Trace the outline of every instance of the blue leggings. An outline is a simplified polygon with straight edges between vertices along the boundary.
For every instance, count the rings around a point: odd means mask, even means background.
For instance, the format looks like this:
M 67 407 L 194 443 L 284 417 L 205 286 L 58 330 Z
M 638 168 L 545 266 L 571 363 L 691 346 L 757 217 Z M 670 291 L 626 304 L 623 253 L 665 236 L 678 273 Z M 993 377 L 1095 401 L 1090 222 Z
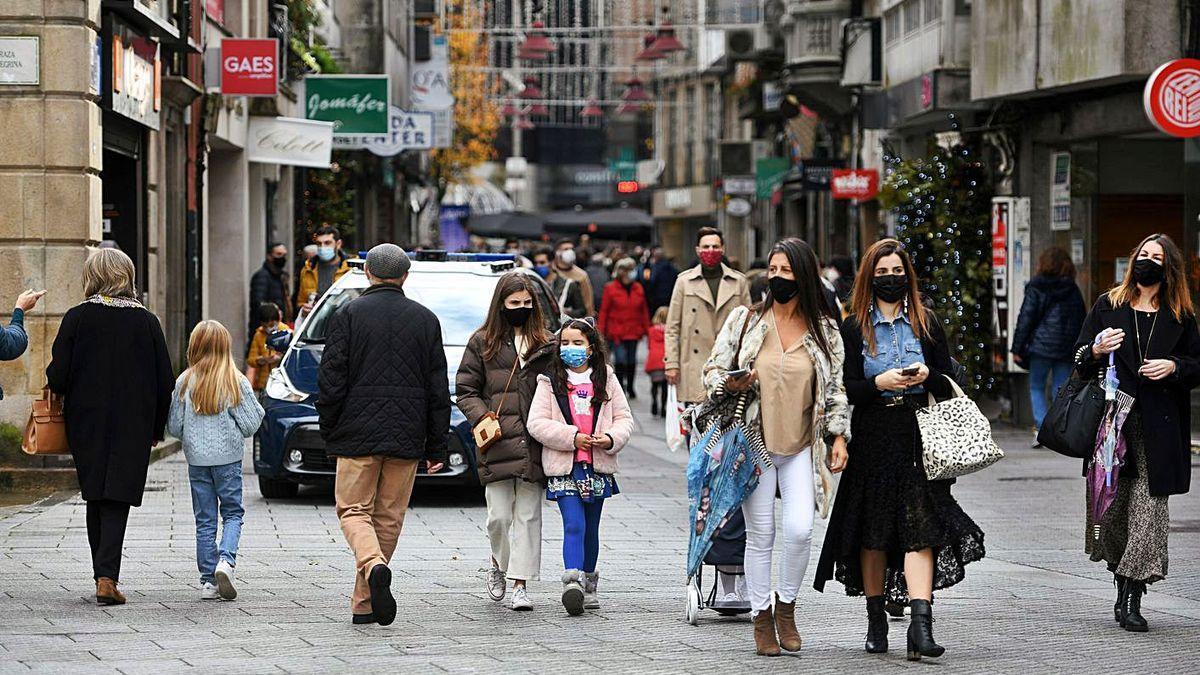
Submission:
M 563 554 L 565 569 L 575 569 L 590 573 L 595 573 L 599 551 L 599 527 L 604 499 L 594 499 L 590 502 L 585 502 L 577 495 L 566 495 L 556 499 L 562 516 L 564 529 Z

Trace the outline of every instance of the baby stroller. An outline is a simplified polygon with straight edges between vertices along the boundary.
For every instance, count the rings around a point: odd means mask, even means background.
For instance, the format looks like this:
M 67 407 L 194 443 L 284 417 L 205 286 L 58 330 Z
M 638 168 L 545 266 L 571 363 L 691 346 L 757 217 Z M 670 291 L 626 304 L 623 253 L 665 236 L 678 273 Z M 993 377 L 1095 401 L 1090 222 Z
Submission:
M 730 515 L 725 524 L 713 534 L 712 546 L 688 583 L 685 613 L 685 620 L 692 625 L 698 625 L 700 610 L 712 609 L 722 616 L 734 616 L 750 612 L 751 606 L 743 595 L 734 601 L 718 595 L 718 590 L 722 585 L 722 575 L 737 577 L 737 585 L 741 586 L 744 579 L 743 566 L 746 535 L 744 518 L 740 508 L 736 508 Z M 705 565 L 714 567 L 711 588 L 705 594 L 703 575 Z

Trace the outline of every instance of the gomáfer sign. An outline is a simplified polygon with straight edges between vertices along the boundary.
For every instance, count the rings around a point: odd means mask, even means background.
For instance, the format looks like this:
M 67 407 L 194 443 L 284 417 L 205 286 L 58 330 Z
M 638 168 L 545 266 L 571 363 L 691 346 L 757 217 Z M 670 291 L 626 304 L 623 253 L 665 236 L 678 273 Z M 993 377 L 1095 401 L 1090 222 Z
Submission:
M 329 75 L 325 76 L 309 76 L 305 78 L 304 112 L 307 119 L 334 122 L 334 136 L 364 134 L 385 134 L 389 132 L 390 84 L 388 75 Z

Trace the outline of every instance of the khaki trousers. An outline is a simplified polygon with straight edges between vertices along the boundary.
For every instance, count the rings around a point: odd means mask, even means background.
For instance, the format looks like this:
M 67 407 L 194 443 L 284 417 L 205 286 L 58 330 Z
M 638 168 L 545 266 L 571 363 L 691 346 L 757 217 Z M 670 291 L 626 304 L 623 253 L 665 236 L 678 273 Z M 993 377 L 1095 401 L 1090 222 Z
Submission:
M 509 579 L 527 581 L 538 579 L 541 559 L 542 504 L 545 499 L 545 489 L 542 485 L 518 479 L 509 479 L 486 484 L 485 497 L 487 505 L 487 527 L 492 556 Z
M 345 537 L 356 558 L 356 580 L 351 602 L 354 614 L 369 614 L 372 610 L 367 579 L 375 564 L 388 564 L 396 547 L 414 484 L 418 460 L 369 456 L 365 457 L 338 457 L 335 490 L 336 511 Z

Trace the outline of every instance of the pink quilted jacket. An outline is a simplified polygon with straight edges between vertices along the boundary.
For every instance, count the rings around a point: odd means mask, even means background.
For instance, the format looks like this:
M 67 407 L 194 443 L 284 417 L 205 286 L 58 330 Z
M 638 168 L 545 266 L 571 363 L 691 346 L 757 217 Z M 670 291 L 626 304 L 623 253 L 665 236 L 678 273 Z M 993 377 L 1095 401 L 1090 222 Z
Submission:
M 546 477 L 569 475 L 574 463 L 574 439 L 578 431 L 577 427 L 565 420 L 547 376 L 540 375 L 528 417 L 526 427 L 531 436 L 543 444 L 542 462 Z M 610 400 L 604 403 L 600 409 L 595 434 L 609 434 L 613 441 L 613 448 L 593 453 L 593 468 L 597 473 L 615 474 L 618 470 L 617 453 L 628 443 L 633 431 L 633 419 L 626 397 L 617 380 L 610 367 L 606 387 Z

